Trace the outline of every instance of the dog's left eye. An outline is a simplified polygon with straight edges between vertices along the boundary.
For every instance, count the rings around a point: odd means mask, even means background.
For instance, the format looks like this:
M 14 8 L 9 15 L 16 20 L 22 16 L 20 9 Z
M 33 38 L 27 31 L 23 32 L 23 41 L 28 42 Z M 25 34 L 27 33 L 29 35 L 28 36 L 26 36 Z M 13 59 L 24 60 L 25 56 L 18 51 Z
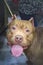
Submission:
M 26 32 L 29 32 L 29 29 L 26 29 Z

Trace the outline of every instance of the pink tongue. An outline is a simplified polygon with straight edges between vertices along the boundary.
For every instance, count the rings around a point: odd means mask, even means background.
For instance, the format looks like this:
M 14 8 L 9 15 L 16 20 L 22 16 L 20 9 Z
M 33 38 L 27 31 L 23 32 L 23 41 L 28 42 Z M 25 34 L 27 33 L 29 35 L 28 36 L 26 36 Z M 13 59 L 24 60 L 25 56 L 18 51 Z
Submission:
M 12 55 L 16 57 L 19 57 L 23 52 L 23 48 L 19 45 L 13 45 L 11 49 Z

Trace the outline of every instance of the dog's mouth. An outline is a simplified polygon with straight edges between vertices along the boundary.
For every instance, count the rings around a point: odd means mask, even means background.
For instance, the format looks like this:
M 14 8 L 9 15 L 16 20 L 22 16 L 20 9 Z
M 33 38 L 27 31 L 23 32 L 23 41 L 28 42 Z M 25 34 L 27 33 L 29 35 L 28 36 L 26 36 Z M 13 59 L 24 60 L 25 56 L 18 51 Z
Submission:
M 23 46 L 19 44 L 21 43 L 17 44 L 19 43 L 11 44 L 9 41 L 8 43 L 11 48 L 11 52 L 13 56 L 18 57 L 22 54 L 23 54 L 23 52 L 26 48 L 27 50 L 27 46 Z
M 8 43 L 9 46 L 11 47 L 15 45 L 17 45 L 21 46 L 24 50 L 28 48 L 28 46 L 24 46 L 20 44 L 22 44 L 20 40 L 19 42 L 14 42 L 16 43 L 12 44 L 9 42 Z
M 17 45 L 21 46 L 24 50 L 28 48 L 28 46 L 24 46 L 20 44 L 20 42 L 13 44 L 12 45 L 9 41 L 7 44 L 11 47 L 15 45 Z

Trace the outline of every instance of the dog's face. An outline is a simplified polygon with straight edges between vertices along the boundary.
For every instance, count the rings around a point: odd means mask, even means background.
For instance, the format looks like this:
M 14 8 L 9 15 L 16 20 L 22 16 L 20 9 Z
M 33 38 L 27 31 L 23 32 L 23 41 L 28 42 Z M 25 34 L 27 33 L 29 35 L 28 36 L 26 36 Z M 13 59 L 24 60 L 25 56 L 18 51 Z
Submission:
M 7 32 L 7 38 L 11 45 L 12 44 L 16 45 L 17 44 L 23 46 L 29 46 L 30 45 L 32 40 L 33 40 L 34 34 L 33 33 L 35 29 L 34 26 L 34 22 L 33 24 L 34 21 L 32 17 L 30 20 L 18 20 L 16 19 L 12 21 L 9 25 Z

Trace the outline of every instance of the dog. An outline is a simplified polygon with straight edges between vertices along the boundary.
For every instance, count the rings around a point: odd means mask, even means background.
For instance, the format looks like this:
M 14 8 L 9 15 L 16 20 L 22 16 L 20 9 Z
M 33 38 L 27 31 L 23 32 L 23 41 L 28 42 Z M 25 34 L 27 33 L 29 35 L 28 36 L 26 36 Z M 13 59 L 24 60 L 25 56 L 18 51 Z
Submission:
M 12 65 L 12 64 L 15 65 L 43 65 L 43 27 L 35 27 L 34 25 L 34 21 L 33 17 L 28 20 L 20 20 L 16 19 L 16 18 L 9 23 L 8 28 L 6 32 L 7 34 L 6 33 L 7 41 L 6 39 L 3 41 L 4 43 L 3 47 L 4 48 L 0 49 L 0 65 L 9 65 L 7 64 Z M 16 58 L 14 57 L 10 51 L 11 51 L 11 47 L 14 45 L 20 45 L 23 49 L 24 56 L 23 53 L 20 57 Z M 4 40 L 4 37 L 3 38 Z M 5 41 L 6 42 L 4 42 L 4 41 Z M 2 61 L 3 61 L 3 62 L 2 63 Z
M 19 46 L 23 47 L 24 52 L 28 47 L 29 46 L 33 43 L 30 42 L 32 42 L 34 38 L 34 34 L 35 28 L 33 23 L 34 19 L 32 17 L 31 19 L 27 21 L 28 20 L 20 20 L 16 19 L 11 22 L 8 27 L 7 33 L 7 37 L 9 46 L 17 45 L 21 45 Z M 30 62 L 29 64 L 31 64 Z
M 7 38 L 10 46 L 14 45 L 18 45 L 17 44 L 22 46 L 24 50 L 24 52 L 26 55 L 34 65 L 43 65 L 43 27 L 35 27 L 34 24 L 34 19 L 32 18 L 28 20 L 20 20 L 16 19 L 11 22 L 8 27 L 7 34 Z M 29 61 L 28 64 L 29 65 Z M 16 40 L 16 38 L 17 38 L 17 39 Z M 21 38 L 21 39 L 20 40 L 20 38 Z M 19 40 L 18 41 L 18 39 L 19 39 Z

